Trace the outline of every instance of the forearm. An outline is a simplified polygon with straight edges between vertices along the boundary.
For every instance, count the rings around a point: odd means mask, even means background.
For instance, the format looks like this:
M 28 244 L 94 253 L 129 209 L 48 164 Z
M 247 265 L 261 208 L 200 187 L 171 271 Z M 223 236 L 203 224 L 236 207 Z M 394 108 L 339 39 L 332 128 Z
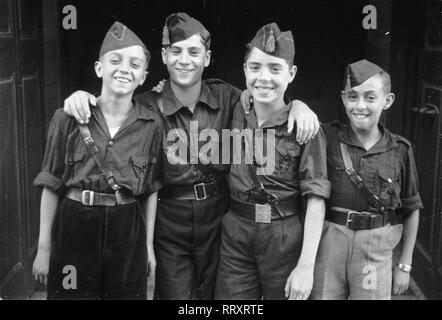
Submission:
M 318 197 L 314 196 L 310 196 L 308 200 L 305 223 L 304 230 L 303 246 L 300 258 L 297 265 L 313 269 L 320 240 L 321 236 L 323 227 L 325 212 L 325 202 L 323 198 Z
M 153 243 L 154 232 L 157 206 L 158 194 L 159 193 L 155 192 L 148 197 L 145 204 L 146 215 L 146 219 L 147 241 L 147 245 L 152 245 Z
M 52 229 L 58 205 L 59 201 L 59 198 L 57 194 L 44 187 L 41 198 L 40 217 L 40 229 L 39 242 L 38 244 L 39 248 L 50 248 L 51 241 L 51 237 Z
M 404 220 L 404 225 L 402 241 L 402 249 L 401 256 L 399 262 L 410 265 L 412 264 L 412 259 L 414 247 L 415 246 L 418 229 L 419 219 L 419 210 L 415 210 Z

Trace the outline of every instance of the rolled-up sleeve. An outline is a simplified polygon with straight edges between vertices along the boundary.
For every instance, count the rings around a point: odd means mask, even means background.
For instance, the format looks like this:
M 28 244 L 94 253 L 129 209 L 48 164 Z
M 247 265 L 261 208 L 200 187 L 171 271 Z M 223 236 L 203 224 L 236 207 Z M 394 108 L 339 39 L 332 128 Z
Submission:
M 299 169 L 300 188 L 303 198 L 312 195 L 327 199 L 330 197 L 331 189 L 331 185 L 327 176 L 327 156 L 326 151 L 327 141 L 324 133 L 321 127 L 316 137 L 309 142 L 304 148 L 301 158 Z
M 65 170 L 66 141 L 67 137 L 66 135 L 67 127 L 66 121 L 62 121 L 68 116 L 64 114 L 63 110 L 59 109 L 55 113 L 50 123 L 48 133 L 44 159 L 41 172 L 37 176 L 33 182 L 35 186 L 49 189 L 59 195 L 63 195 L 66 189 L 63 177 Z
M 402 206 L 401 205 L 400 211 L 404 213 L 410 212 L 418 209 L 422 209 L 423 205 L 418 189 L 418 176 L 413 153 L 412 147 L 410 146 L 407 151 L 405 158 L 402 164 L 401 173 L 401 192 L 400 194 Z

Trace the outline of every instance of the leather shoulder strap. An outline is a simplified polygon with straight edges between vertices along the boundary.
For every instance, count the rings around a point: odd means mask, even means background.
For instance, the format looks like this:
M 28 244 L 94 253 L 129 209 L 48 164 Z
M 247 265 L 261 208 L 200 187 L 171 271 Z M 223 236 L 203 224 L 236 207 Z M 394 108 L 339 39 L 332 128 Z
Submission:
M 100 154 L 99 149 L 92 137 L 88 125 L 84 125 L 78 124 L 79 129 L 82 136 L 86 145 L 88 151 L 94 159 L 98 166 L 100 170 L 104 175 L 105 179 L 110 187 L 115 191 L 119 191 L 119 186 L 115 178 L 110 170 L 108 170 L 104 163 L 104 161 Z
M 346 173 L 352 182 L 355 186 L 364 196 L 369 202 L 374 204 L 377 210 L 382 213 L 389 207 L 375 192 L 371 190 L 360 176 L 354 170 L 349 150 L 347 144 L 341 142 L 340 145 L 341 152 L 345 167 Z

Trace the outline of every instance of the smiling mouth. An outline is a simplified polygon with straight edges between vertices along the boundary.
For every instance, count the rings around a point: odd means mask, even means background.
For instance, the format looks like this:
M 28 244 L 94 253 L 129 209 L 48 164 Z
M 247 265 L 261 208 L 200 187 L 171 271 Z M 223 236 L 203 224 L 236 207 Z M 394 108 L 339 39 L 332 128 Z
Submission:
M 365 114 L 353 114 L 353 115 L 355 118 L 360 120 L 365 119 L 369 117 L 369 115 Z
M 189 73 L 193 71 L 192 69 L 180 69 L 176 68 L 176 70 L 180 73 L 185 73 L 185 74 Z
M 113 78 L 118 82 L 120 83 L 127 84 L 131 82 L 131 80 L 126 78 L 118 77 Z

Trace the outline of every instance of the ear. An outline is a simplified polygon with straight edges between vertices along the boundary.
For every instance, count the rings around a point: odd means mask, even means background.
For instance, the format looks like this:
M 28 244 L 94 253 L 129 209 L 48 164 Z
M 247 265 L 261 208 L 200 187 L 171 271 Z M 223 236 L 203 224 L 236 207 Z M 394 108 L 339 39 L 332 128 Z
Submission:
M 139 86 L 142 86 L 146 80 L 148 75 L 149 75 L 149 72 L 147 71 L 145 71 L 142 76 L 140 80 Z
M 162 58 L 163 65 L 164 63 L 166 66 L 167 62 L 167 50 L 166 48 L 162 48 L 161 52 Z
M 211 59 L 211 50 L 207 50 L 205 54 L 205 58 L 203 59 L 205 59 L 204 63 L 204 67 L 206 68 L 210 65 Z
M 383 108 L 385 110 L 389 109 L 392 105 L 394 102 L 395 98 L 395 94 L 394 93 L 390 93 L 386 95 L 385 100 L 385 104 Z
M 94 65 L 94 67 L 96 74 L 98 78 L 102 78 L 102 63 L 100 61 L 96 61 Z
M 289 79 L 289 83 L 292 83 L 296 76 L 297 72 L 297 66 L 294 65 L 289 71 L 290 78 Z
M 340 96 L 341 94 L 341 99 L 345 107 L 345 91 L 343 90 L 341 90 Z

